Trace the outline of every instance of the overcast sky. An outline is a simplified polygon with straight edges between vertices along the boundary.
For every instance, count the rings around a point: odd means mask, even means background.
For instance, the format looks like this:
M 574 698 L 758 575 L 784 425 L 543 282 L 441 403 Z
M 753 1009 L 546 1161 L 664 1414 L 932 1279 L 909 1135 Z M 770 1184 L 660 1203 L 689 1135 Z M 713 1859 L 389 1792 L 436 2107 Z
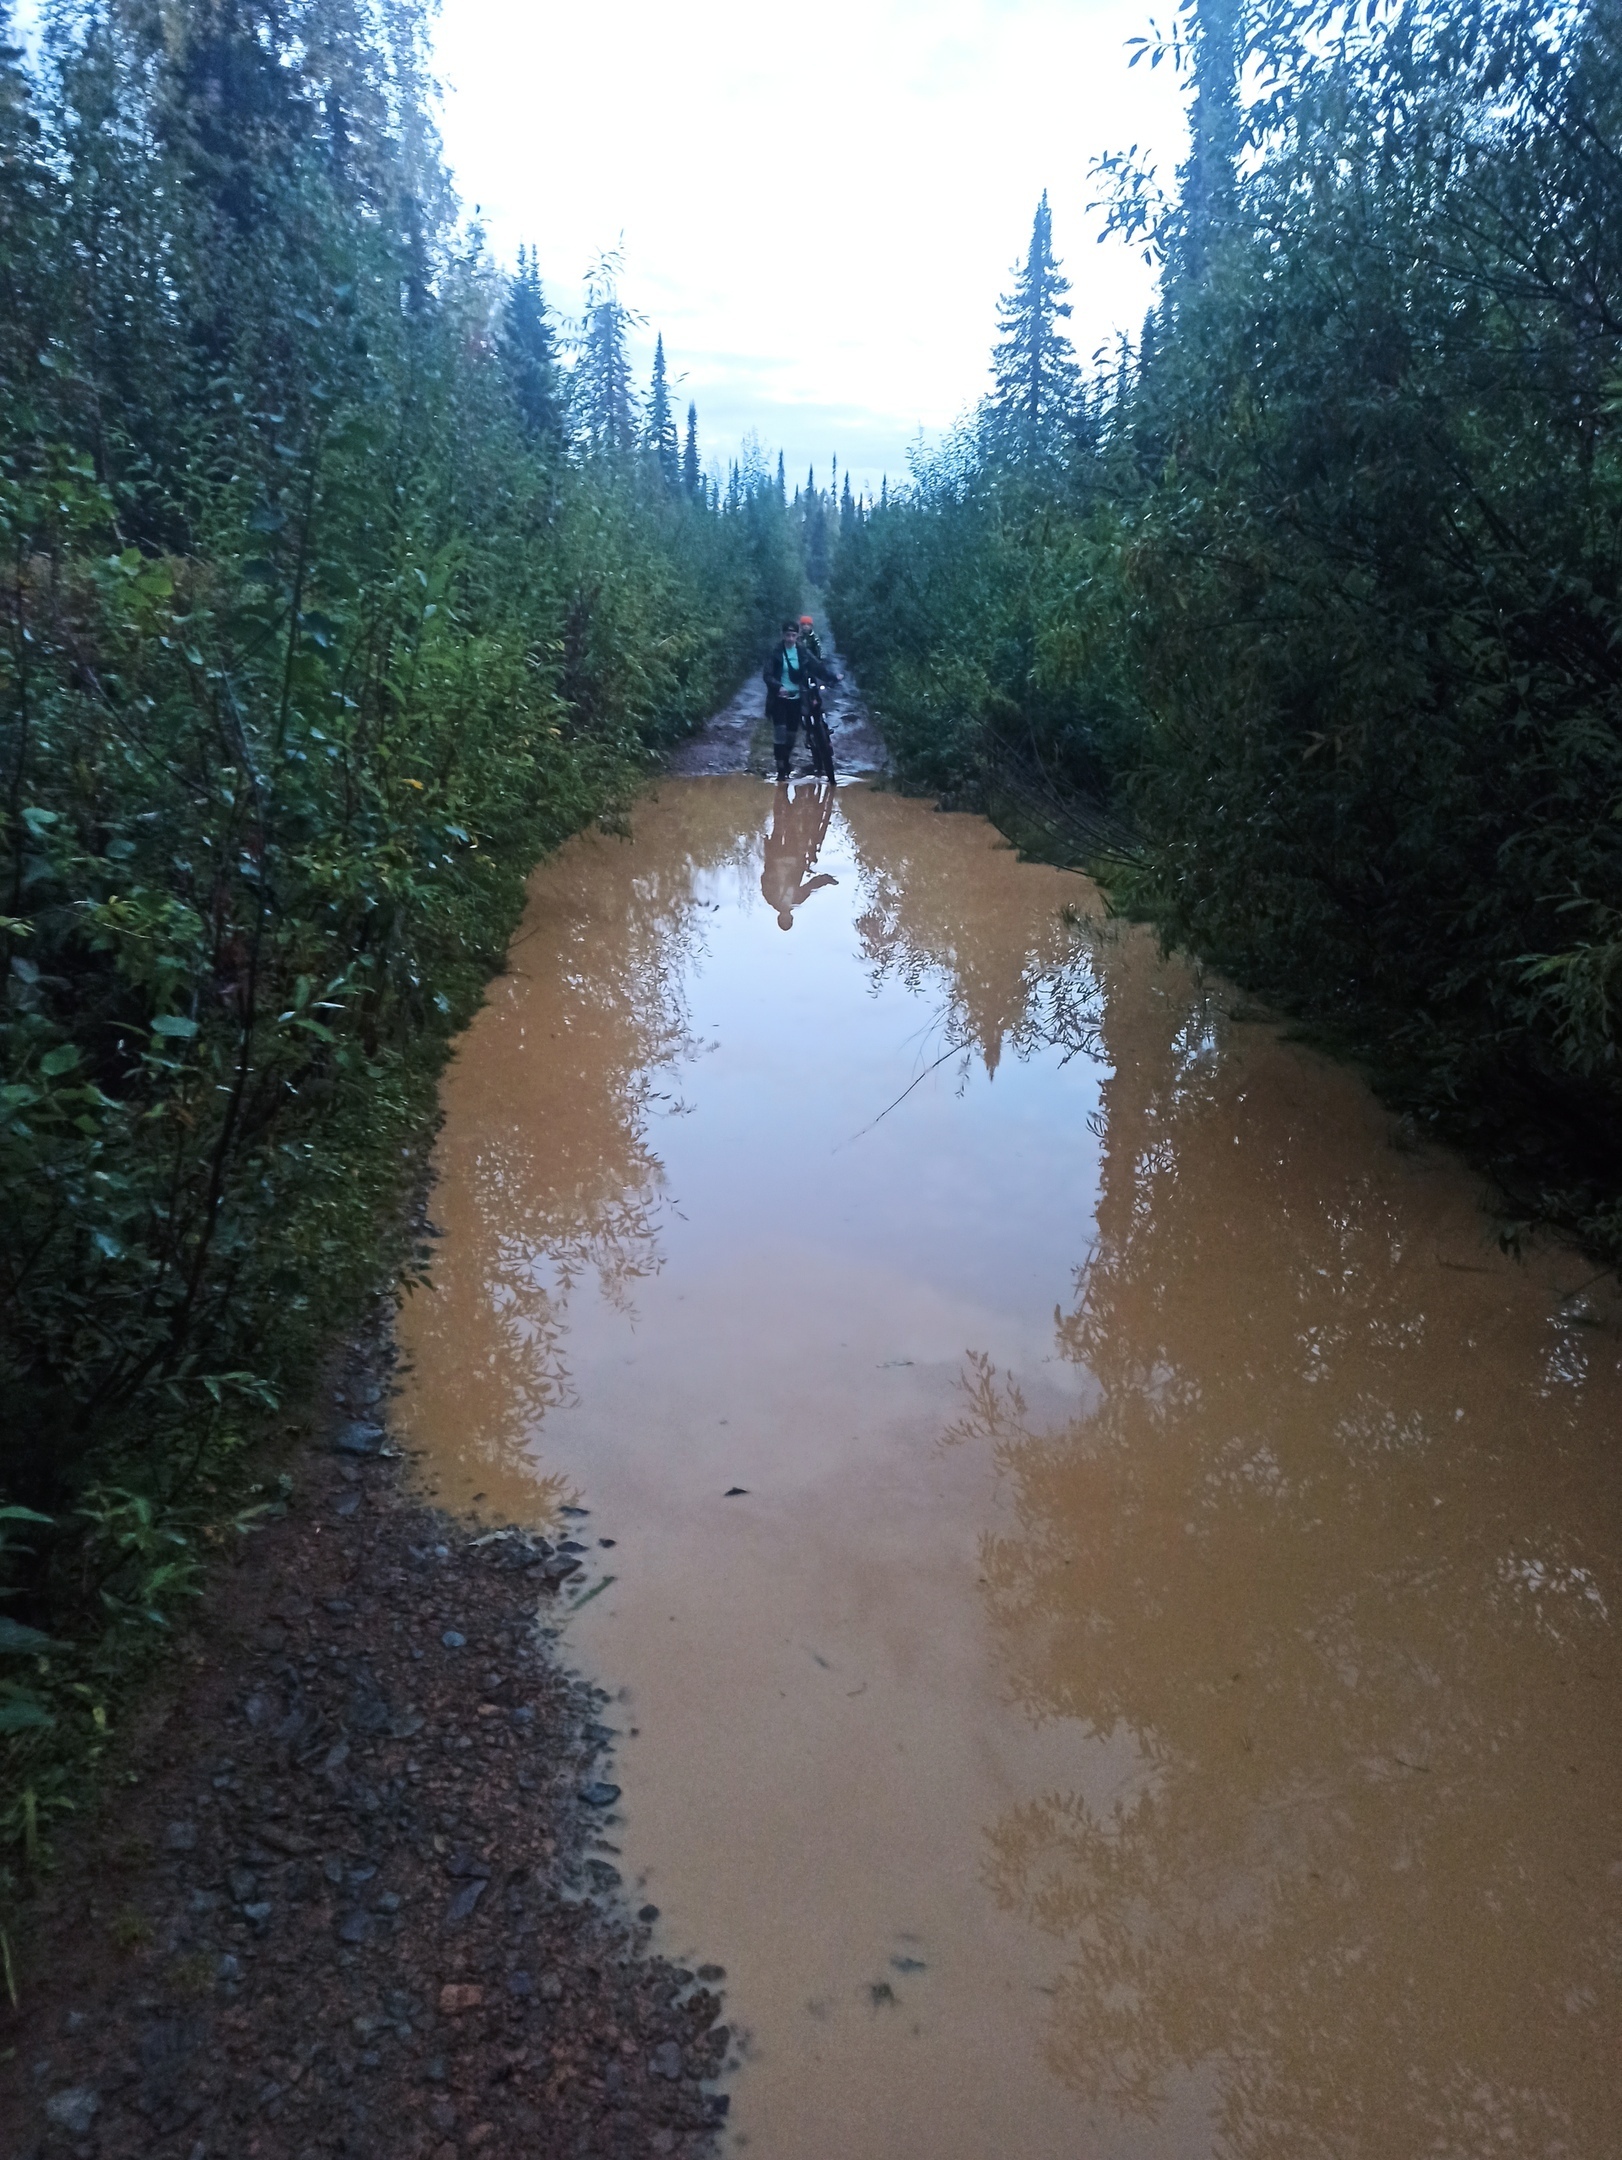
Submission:
M 705 455 L 730 457 L 749 428 L 801 478 L 813 460 L 823 483 L 833 454 L 861 486 L 901 474 L 917 431 L 939 432 L 983 392 L 997 306 L 1044 186 L 1053 205 L 1056 245 L 1072 280 L 1078 353 L 1139 325 L 1151 294 L 1150 271 L 1118 244 L 1098 245 L 1087 166 L 1099 150 L 1147 144 L 1165 168 L 1183 154 L 1182 92 L 1168 69 L 1127 68 L 1126 40 L 1145 29 L 1150 0 L 830 0 L 789 8 L 773 0 L 691 0 L 679 9 L 645 0 L 443 0 L 438 43 L 446 150 L 466 207 L 479 205 L 494 252 L 509 262 L 521 241 L 534 244 L 553 305 L 572 313 L 587 263 L 624 237 L 623 298 L 647 317 L 642 379 L 660 329 L 681 400 L 696 399 Z

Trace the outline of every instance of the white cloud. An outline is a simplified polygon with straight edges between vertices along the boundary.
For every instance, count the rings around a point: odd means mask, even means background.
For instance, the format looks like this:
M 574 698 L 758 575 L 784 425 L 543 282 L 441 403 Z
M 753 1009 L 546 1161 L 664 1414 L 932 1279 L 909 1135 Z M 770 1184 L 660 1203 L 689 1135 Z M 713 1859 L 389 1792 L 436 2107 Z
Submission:
M 608 6 L 445 0 L 438 38 L 446 149 L 466 205 L 478 205 L 498 256 L 533 242 L 554 303 L 573 309 L 587 262 L 625 235 L 625 298 L 647 316 L 647 349 L 660 329 L 683 397 L 696 399 L 706 450 L 728 452 L 748 427 L 787 451 L 791 475 L 836 454 L 861 485 L 901 471 L 915 432 L 942 429 L 981 393 L 1001 293 L 1044 186 L 1054 206 L 1056 241 L 1074 285 L 1076 346 L 1083 353 L 1142 320 L 1151 273 L 1125 248 L 1095 245 L 1087 166 L 1097 151 L 1144 143 L 1168 166 L 1182 154 L 1181 96 L 1167 70 L 1128 69 L 1125 41 L 1145 24 L 1145 0 L 834 0 L 810 11 L 761 0 L 692 0 L 682 12 L 635 0 Z

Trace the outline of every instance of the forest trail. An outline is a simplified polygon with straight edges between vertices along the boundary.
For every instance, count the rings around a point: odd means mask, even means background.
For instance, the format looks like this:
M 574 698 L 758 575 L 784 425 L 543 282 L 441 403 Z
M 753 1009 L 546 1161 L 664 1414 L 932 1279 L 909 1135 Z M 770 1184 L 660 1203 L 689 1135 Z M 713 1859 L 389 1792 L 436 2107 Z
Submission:
M 771 766 L 770 730 L 763 718 L 763 689 L 758 670 L 750 676 L 727 705 L 669 757 L 669 772 L 678 777 L 715 776 L 751 772 L 766 776 Z M 860 692 L 828 629 L 825 635 L 826 659 L 842 680 L 825 695 L 825 708 L 835 752 L 836 769 L 843 775 L 869 774 L 884 769 L 887 754 Z M 798 763 L 807 763 L 804 735 L 799 742 Z

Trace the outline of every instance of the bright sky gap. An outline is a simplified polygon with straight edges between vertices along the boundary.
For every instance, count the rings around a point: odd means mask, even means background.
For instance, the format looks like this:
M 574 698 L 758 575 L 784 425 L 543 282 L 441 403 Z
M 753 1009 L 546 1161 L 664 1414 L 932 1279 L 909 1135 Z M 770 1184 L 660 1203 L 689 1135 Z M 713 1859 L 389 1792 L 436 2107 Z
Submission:
M 661 330 L 682 406 L 696 400 L 706 458 L 726 460 L 752 430 L 770 456 L 783 448 L 792 485 L 814 464 L 824 486 L 833 456 L 859 489 L 904 473 L 909 445 L 946 429 L 984 390 L 997 309 L 1044 187 L 1053 203 L 1056 245 L 1073 284 L 1073 336 L 1080 357 L 1138 328 L 1153 291 L 1153 275 L 1135 252 L 1099 236 L 1089 164 L 1099 152 L 1140 144 L 1168 174 L 1183 153 L 1183 88 L 1168 68 L 1129 67 L 1128 40 L 1147 29 L 1147 0 L 833 0 L 815 12 L 734 0 L 698 0 L 678 15 L 640 0 L 609 8 L 524 7 L 515 0 L 446 0 L 437 40 L 446 149 L 466 211 L 478 214 L 497 259 L 510 264 L 522 243 L 535 247 L 552 307 L 573 314 L 588 263 L 624 240 L 623 299 L 644 317 L 636 368 L 644 386 Z

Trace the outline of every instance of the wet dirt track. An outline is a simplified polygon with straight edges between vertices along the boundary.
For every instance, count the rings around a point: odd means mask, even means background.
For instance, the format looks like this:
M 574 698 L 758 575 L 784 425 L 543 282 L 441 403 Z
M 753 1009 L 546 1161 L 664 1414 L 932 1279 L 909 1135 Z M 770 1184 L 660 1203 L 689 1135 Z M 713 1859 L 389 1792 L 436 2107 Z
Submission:
M 661 1909 L 663 1947 L 722 1959 L 745 2052 L 729 2137 L 762 2160 L 1119 2156 L 1608 2155 L 1615 2143 L 1622 1888 L 1616 1625 L 1622 1335 L 1616 1298 L 1567 1253 L 1502 1257 L 1466 1174 L 1405 1138 L 1352 1076 L 1251 1021 L 1138 931 L 1097 921 L 1085 881 L 1018 862 L 986 824 L 864 788 L 782 797 L 743 777 L 671 780 L 636 816 L 634 840 L 580 839 L 537 875 L 511 963 L 452 1066 L 439 1157 L 437 1286 L 407 1309 L 404 1430 L 442 1502 L 554 1524 L 563 1501 L 589 1558 L 565 1649 L 628 1688 L 619 1866 Z

